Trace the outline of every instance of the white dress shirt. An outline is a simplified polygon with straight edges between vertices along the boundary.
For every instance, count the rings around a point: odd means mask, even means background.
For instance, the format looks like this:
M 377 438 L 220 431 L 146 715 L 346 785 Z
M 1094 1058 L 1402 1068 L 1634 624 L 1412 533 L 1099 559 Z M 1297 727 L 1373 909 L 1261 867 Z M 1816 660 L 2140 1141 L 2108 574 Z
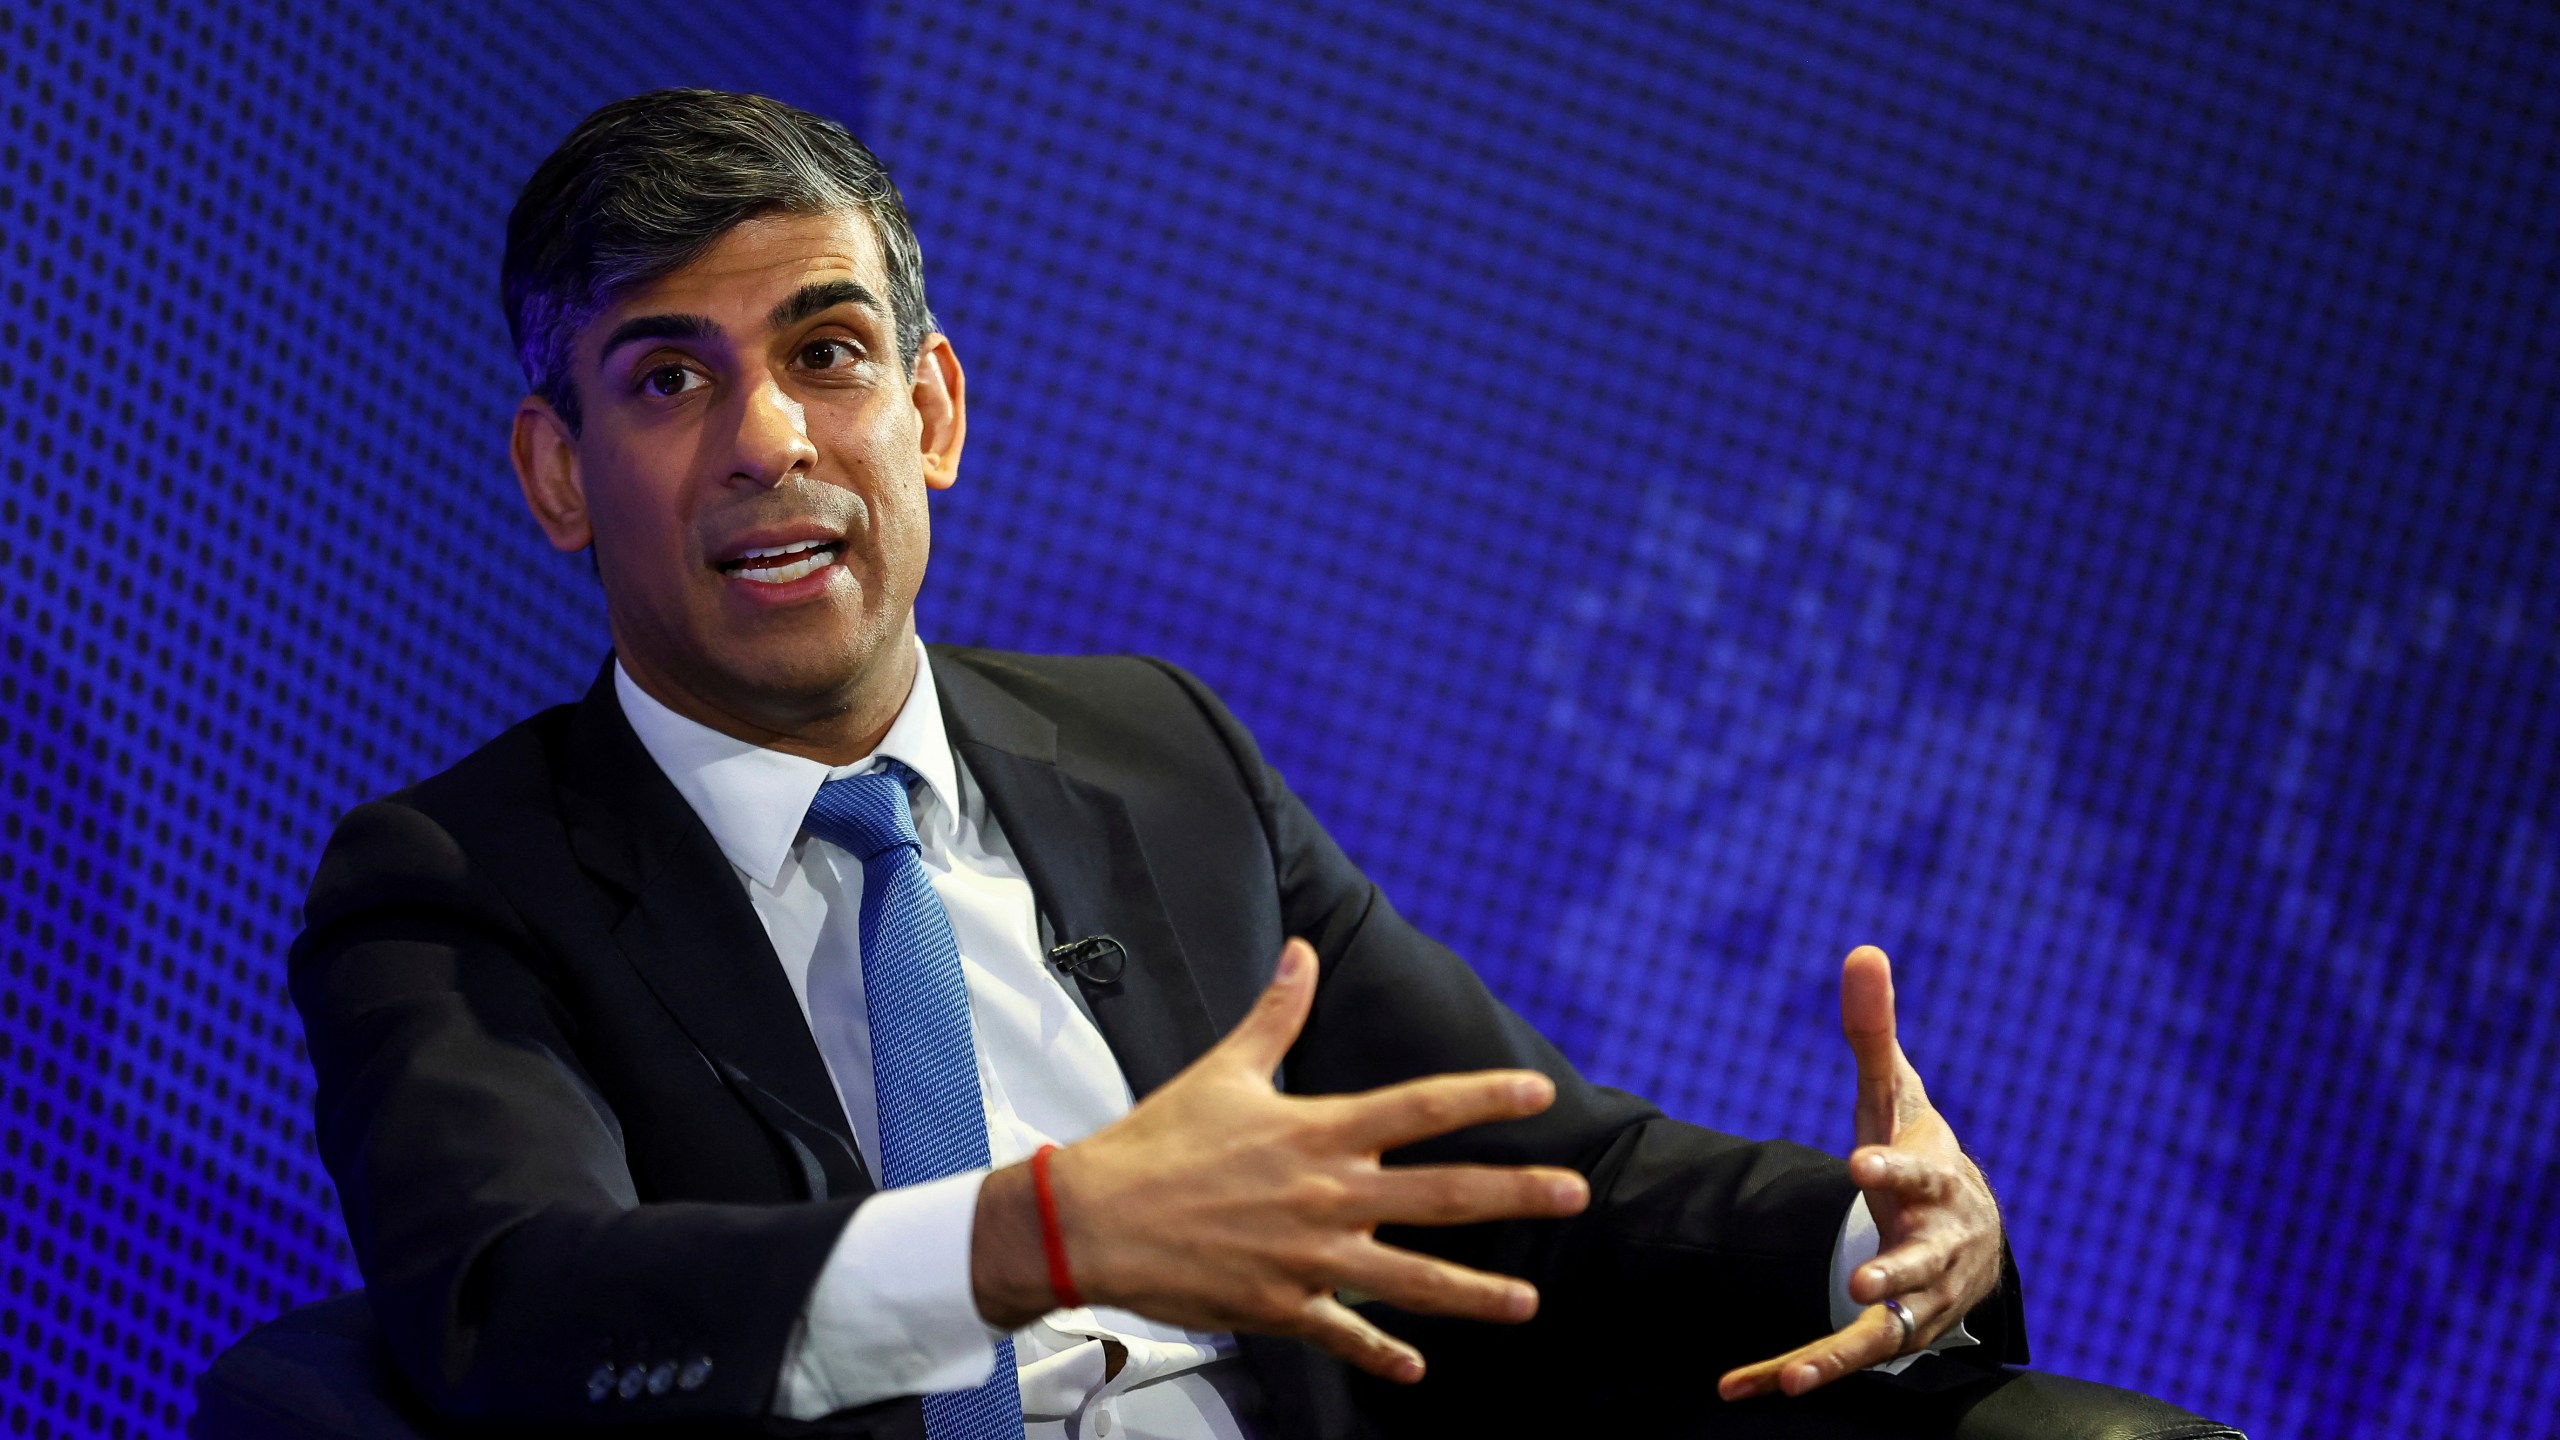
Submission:
M 803 1010 L 867 1165 L 879 1175 L 878 1123 L 858 941 L 862 864 L 830 843 L 802 835 L 803 818 L 821 783 L 899 760 L 922 780 L 910 793 L 925 871 L 949 917 L 962 959 L 993 1165 L 1024 1161 L 1043 1143 L 1073 1143 L 1127 1112 L 1133 1097 L 1102 1035 L 1046 960 L 1041 923 L 1027 878 L 977 786 L 951 751 L 925 651 L 917 645 L 916 683 L 877 751 L 858 764 L 832 768 L 727 736 L 669 710 L 616 667 L 616 693 L 640 741 L 701 818 L 738 874 Z M 969 1269 L 979 1171 L 880 1193 L 859 1207 L 819 1275 L 774 1403 L 776 1413 L 803 1420 L 892 1395 L 972 1388 L 989 1376 L 999 1335 L 979 1319 Z M 1188 1331 L 1108 1306 L 1056 1311 L 1012 1336 L 1030 1440 L 1063 1440 L 1070 1434 L 1144 1440 L 1242 1440 L 1260 1397 L 1231 1335 Z M 1106 1381 L 1104 1336 L 1126 1348 L 1122 1369 Z
M 615 665 L 616 694 L 640 742 L 703 821 L 736 872 L 769 936 L 873 1174 L 880 1174 L 877 1114 L 859 953 L 861 862 L 801 829 L 820 784 L 898 760 L 920 777 L 910 793 L 923 862 L 961 951 L 993 1166 L 1016 1164 L 1045 1143 L 1072 1144 L 1127 1112 L 1134 1098 L 1099 1030 L 1045 958 L 1043 922 L 1027 879 L 996 819 L 948 742 L 927 654 L 918 641 L 915 683 L 876 752 L 859 763 L 833 768 L 725 735 L 669 710 Z M 989 1376 L 999 1335 L 979 1318 L 970 1276 L 971 1234 L 982 1170 L 879 1193 L 856 1210 L 813 1287 L 772 1408 L 801 1420 L 891 1396 L 973 1388 Z M 1242 1440 L 1260 1409 L 1260 1395 L 1229 1334 L 1189 1331 L 1108 1306 L 1055 1311 L 1012 1336 L 1030 1440 Z M 1876 1250 L 1876 1231 L 1860 1198 L 1845 1219 L 1834 1255 L 1831 1308 L 1836 1323 L 1857 1315 L 1845 1278 Z M 1122 1370 L 1105 1380 L 1105 1336 L 1126 1348 Z M 1971 1341 L 1958 1326 L 1933 1349 Z

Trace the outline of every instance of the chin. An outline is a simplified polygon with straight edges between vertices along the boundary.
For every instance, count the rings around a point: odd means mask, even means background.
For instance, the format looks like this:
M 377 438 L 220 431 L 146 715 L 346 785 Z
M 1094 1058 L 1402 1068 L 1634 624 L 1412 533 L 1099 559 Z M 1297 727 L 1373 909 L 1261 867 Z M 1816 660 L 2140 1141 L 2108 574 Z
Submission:
M 902 629 L 866 627 L 861 633 L 803 637 L 762 636 L 762 643 L 737 644 L 727 648 L 709 667 L 722 683 L 778 709 L 815 712 L 840 708 L 889 648 L 903 641 Z

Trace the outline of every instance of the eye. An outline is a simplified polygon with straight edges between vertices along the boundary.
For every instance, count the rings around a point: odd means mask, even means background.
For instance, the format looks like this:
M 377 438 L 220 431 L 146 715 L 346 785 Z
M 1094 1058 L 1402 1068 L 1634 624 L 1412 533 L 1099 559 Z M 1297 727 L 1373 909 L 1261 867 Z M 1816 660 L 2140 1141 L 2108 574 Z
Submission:
M 800 353 L 801 363 L 808 368 L 820 370 L 849 368 L 863 360 L 863 351 L 856 343 L 841 337 L 830 337 L 805 343 Z
M 688 367 L 674 364 L 667 364 L 652 368 L 644 373 L 641 379 L 641 388 L 647 393 L 662 397 L 673 397 L 696 387 L 697 382 L 708 383 L 698 373 Z

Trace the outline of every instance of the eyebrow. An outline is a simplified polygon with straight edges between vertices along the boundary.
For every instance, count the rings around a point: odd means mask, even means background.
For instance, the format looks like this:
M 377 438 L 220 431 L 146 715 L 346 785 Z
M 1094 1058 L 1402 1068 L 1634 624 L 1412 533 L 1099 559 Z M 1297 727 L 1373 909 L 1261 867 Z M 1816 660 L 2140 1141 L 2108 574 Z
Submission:
M 653 339 L 693 339 L 716 338 L 721 328 L 709 317 L 694 314 L 664 313 L 634 317 L 617 326 L 606 338 L 599 352 L 599 360 L 608 359 L 619 347 L 639 341 Z
M 771 329 L 782 329 L 841 304 L 853 303 L 881 315 L 888 314 L 887 307 L 863 284 L 847 278 L 812 283 L 802 288 L 776 306 L 767 319 Z
M 858 281 L 839 279 L 806 285 L 779 303 L 768 315 L 768 327 L 780 330 L 841 304 L 852 303 L 885 316 L 889 310 L 872 291 Z M 607 358 L 624 345 L 650 339 L 711 339 L 722 334 L 718 323 L 706 316 L 684 313 L 663 313 L 635 317 L 620 324 L 607 336 L 599 352 L 600 359 Z

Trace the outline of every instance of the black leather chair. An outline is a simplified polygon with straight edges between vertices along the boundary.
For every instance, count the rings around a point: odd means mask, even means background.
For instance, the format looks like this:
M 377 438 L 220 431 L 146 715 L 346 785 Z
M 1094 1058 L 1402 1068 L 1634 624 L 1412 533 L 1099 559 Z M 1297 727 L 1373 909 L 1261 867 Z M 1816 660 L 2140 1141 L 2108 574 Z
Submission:
M 2024 1369 L 2013 1369 L 1977 1382 L 1931 1392 L 1853 1379 L 1801 1400 L 1768 1399 L 1721 1408 L 1705 1426 L 1666 1419 L 1659 1434 L 1802 1440 L 2244 1440 L 2239 1431 L 2134 1392 Z M 257 1329 L 215 1360 L 198 1385 L 198 1408 L 189 1431 L 194 1440 L 449 1440 L 544 1433 L 454 1424 L 430 1415 L 392 1368 L 360 1291 L 305 1306 Z

